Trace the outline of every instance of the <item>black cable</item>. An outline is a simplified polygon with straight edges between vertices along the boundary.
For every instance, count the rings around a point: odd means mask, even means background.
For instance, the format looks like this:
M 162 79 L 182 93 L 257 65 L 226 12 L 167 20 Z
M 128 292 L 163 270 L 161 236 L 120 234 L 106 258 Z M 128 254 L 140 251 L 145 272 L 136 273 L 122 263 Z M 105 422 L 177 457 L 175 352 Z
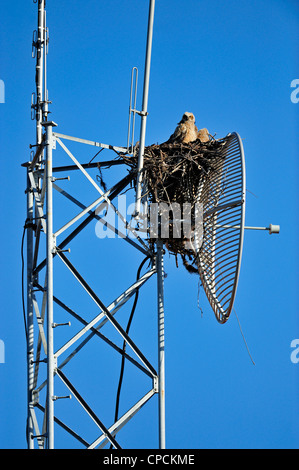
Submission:
M 21 245 L 21 249 L 22 269 L 22 302 L 23 314 L 25 330 L 26 340 L 28 341 L 27 329 L 26 318 L 26 314 L 25 301 L 24 296 L 25 298 L 24 287 L 24 269 L 25 265 L 24 260 L 24 242 L 26 230 L 28 228 L 36 228 L 36 225 L 29 221 L 31 220 L 27 218 L 24 225 L 23 230 Z
M 26 219 L 25 224 L 23 230 L 23 232 L 21 244 L 21 249 L 22 269 L 22 299 L 23 315 L 25 330 L 26 340 L 28 341 L 27 331 L 26 318 L 26 313 L 24 295 L 24 252 L 23 254 L 24 248 L 24 241 L 27 225 L 28 219 Z
M 122 354 L 122 358 L 121 365 L 120 374 L 117 392 L 116 398 L 115 415 L 114 420 L 115 422 L 119 419 L 118 418 L 120 395 L 122 384 L 124 372 L 125 358 L 126 345 L 126 341 L 124 341 L 123 345 Z M 137 304 L 139 293 L 139 287 L 136 291 L 134 301 L 128 322 L 126 329 L 126 333 L 128 334 L 130 329 L 133 318 Z M 140 277 L 141 270 L 145 263 L 150 257 L 148 255 L 141 263 L 139 267 L 137 272 L 136 281 L 138 281 Z M 109 447 L 112 448 L 112 446 Z
M 25 267 L 24 258 L 24 242 L 26 230 L 28 227 L 28 223 L 29 219 L 27 218 L 24 225 L 21 243 L 21 250 L 22 270 L 21 276 L 22 288 L 21 286 L 22 294 L 22 304 L 23 312 L 24 326 L 25 328 L 26 344 L 28 348 L 28 335 L 27 330 L 26 313 L 24 295 L 24 265 Z M 28 420 L 29 418 L 27 416 L 26 423 L 26 437 L 27 445 L 29 445 L 28 442 Z

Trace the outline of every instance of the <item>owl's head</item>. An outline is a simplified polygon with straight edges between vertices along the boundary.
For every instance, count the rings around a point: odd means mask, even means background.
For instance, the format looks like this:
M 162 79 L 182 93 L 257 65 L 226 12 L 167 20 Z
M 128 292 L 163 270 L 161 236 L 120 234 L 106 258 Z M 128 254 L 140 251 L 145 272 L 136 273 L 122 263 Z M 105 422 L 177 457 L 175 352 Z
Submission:
M 192 113 L 188 112 L 186 112 L 183 114 L 182 121 L 184 122 L 189 120 L 190 121 L 195 121 L 195 117 Z

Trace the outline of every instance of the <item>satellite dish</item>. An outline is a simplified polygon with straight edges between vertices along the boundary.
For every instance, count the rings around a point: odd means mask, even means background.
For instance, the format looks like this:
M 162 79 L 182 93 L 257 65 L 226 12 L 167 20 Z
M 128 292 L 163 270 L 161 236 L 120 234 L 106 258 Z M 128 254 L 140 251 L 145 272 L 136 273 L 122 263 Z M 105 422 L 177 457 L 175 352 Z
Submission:
M 220 158 L 214 170 L 202 179 L 198 189 L 197 201 L 203 205 L 203 227 L 202 244 L 198 243 L 197 256 L 197 264 L 202 284 L 210 304 L 219 323 L 225 323 L 228 319 L 232 310 L 236 293 L 240 269 L 244 234 L 245 210 L 245 164 L 243 146 L 240 136 L 236 133 L 232 133 L 219 140 L 223 145 Z M 194 235 L 196 242 L 196 227 Z

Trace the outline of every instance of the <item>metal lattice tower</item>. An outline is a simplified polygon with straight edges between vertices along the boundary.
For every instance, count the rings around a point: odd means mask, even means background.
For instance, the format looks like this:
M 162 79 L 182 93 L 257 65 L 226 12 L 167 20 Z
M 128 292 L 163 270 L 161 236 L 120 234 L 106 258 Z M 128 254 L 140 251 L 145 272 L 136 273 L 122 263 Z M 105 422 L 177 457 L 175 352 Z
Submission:
M 38 27 L 34 33 L 32 55 L 36 60 L 36 91 L 32 96 L 32 117 L 36 122 L 36 141 L 29 162 L 23 165 L 27 168 L 27 216 L 25 227 L 27 234 L 27 305 L 26 326 L 28 369 L 28 403 L 27 436 L 28 448 L 54 448 L 54 423 L 62 428 L 87 448 L 102 447 L 108 443 L 115 448 L 120 448 L 116 434 L 152 396 L 159 394 L 159 447 L 165 448 L 164 342 L 163 245 L 158 242 L 156 252 L 151 250 L 134 229 L 130 228 L 125 218 L 114 205 L 113 200 L 132 182 L 133 176 L 127 174 L 105 192 L 89 173 L 94 168 L 119 165 L 123 162 L 113 159 L 105 162 L 81 163 L 65 143 L 71 141 L 83 145 L 96 147 L 100 150 L 107 149 L 114 152 L 128 154 L 130 149 L 65 135 L 56 132 L 56 124 L 48 119 L 47 63 L 48 33 L 46 22 L 45 0 L 37 0 L 38 14 Z M 68 377 L 63 368 L 83 347 L 94 336 L 100 338 L 149 378 L 151 382 L 150 390 L 114 422 L 106 426 L 93 410 Z M 97 209 L 103 202 L 116 213 L 130 233 L 120 234 L 118 228 L 109 226 L 144 257 L 142 267 L 147 260 L 149 266 L 145 273 L 141 275 L 107 306 L 80 273 L 67 253 L 72 241 L 92 222 L 104 223 Z M 116 318 L 116 314 L 141 288 L 155 273 L 157 277 L 158 331 L 158 372 Z M 59 259 L 96 305 L 98 312 L 96 316 L 87 320 L 80 316 L 61 299 L 56 296 L 53 288 L 56 270 L 56 264 Z M 55 415 L 55 404 L 59 398 L 66 398 L 70 395 L 56 396 L 57 380 L 61 381 L 65 388 L 77 401 L 98 428 L 98 434 L 91 443 Z M 152 37 L 155 1 L 150 0 L 142 110 L 136 111 L 136 93 L 133 109 L 130 103 L 129 127 L 133 115 L 133 122 L 137 113 L 141 118 L 140 144 L 136 206 L 138 212 L 141 199 L 141 175 L 146 125 Z M 77 171 L 93 187 L 98 197 L 86 205 L 60 187 L 57 181 L 68 178 L 67 173 Z M 56 214 L 53 205 L 53 195 L 56 191 L 81 210 L 54 232 Z M 81 323 L 82 327 L 72 337 L 65 333 L 65 339 L 61 342 L 63 328 L 56 328 L 70 323 L 55 323 L 55 310 L 58 306 Z M 108 321 L 124 343 L 130 347 L 130 351 L 124 351 L 101 333 L 101 329 Z M 55 157 L 56 145 L 62 149 L 70 160 L 68 165 L 59 166 Z M 56 349 L 58 331 L 60 347 Z M 43 415 L 39 422 L 37 410 Z M 42 374 L 42 367 L 46 367 L 46 374 Z M 63 354 L 68 354 L 65 359 L 61 358 Z M 44 274 L 44 283 L 40 280 Z M 136 71 L 134 67 L 132 78 Z

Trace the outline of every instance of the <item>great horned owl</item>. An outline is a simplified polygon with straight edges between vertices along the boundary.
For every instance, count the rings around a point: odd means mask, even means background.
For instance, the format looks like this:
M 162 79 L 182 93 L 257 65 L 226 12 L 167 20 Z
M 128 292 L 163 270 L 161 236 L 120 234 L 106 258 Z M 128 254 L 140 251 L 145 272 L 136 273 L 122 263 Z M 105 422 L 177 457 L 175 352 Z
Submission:
M 209 131 L 205 128 L 199 130 L 195 124 L 195 116 L 189 112 L 185 112 L 181 120 L 178 124 L 174 132 L 170 137 L 166 143 L 187 143 L 192 142 L 198 139 L 202 142 L 206 142 L 210 140 L 209 137 Z
M 191 142 L 197 139 L 197 135 L 198 131 L 197 127 L 195 125 L 195 116 L 189 112 L 185 112 L 182 117 L 181 121 L 178 124 L 174 132 L 170 137 L 166 143 L 186 143 Z
M 205 128 L 198 130 L 197 139 L 198 139 L 202 142 L 208 142 L 210 140 L 209 135 L 209 133 L 207 129 Z

